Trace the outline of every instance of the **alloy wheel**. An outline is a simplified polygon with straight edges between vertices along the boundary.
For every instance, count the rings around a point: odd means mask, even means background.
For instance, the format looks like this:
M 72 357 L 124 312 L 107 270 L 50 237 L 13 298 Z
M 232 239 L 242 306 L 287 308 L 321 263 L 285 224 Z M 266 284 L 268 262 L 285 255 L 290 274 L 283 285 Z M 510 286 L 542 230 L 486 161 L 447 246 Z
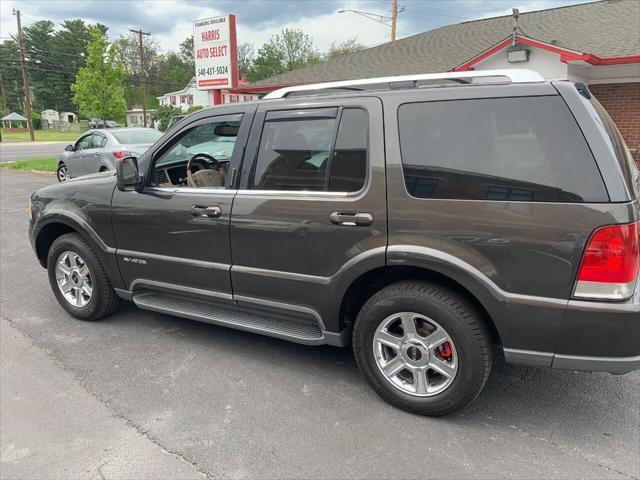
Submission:
M 63 182 L 69 180 L 70 176 L 69 171 L 67 166 L 63 164 L 58 168 L 57 173 L 57 177 L 59 182 Z
M 81 308 L 86 306 L 90 302 L 93 292 L 93 283 L 90 271 L 86 263 L 77 253 L 70 251 L 64 251 L 58 257 L 55 268 L 55 273 L 58 286 L 66 301 L 72 306 Z
M 373 351 L 376 364 L 386 380 L 399 390 L 412 396 L 428 397 L 440 394 L 452 385 L 458 370 L 458 354 L 453 340 L 443 327 L 434 320 L 424 315 L 413 312 L 400 312 L 389 316 L 383 320 L 376 330 L 373 339 Z

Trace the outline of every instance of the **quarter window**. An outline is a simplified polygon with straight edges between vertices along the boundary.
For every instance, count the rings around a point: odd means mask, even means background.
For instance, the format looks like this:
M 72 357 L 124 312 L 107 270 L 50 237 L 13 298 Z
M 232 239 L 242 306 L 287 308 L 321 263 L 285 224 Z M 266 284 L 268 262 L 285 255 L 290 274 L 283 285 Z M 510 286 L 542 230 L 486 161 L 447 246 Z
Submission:
M 263 129 L 254 175 L 254 189 L 290 191 L 329 191 L 352 192 L 363 188 L 366 176 L 368 133 L 368 121 L 366 112 L 362 109 L 350 108 L 340 110 L 332 108 L 294 112 L 272 112 L 267 116 Z
M 406 188 L 411 196 L 423 198 L 553 202 L 607 202 L 608 198 L 604 184 L 588 146 L 572 115 L 559 96 L 442 101 L 406 104 L 399 108 L 400 145 Z

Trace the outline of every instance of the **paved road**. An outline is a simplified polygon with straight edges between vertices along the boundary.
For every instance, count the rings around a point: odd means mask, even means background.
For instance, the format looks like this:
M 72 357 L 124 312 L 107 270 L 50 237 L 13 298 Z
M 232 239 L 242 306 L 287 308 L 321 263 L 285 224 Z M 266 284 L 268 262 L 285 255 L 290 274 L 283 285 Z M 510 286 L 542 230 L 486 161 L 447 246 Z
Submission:
M 412 416 L 386 405 L 370 390 L 356 370 L 350 350 L 327 347 L 308 347 L 139 310 L 128 304 L 110 318 L 95 323 L 72 320 L 54 301 L 44 272 L 34 258 L 26 238 L 26 200 L 30 191 L 55 179 L 10 171 L 0 171 L 1 216 L 0 233 L 0 305 L 2 316 L 60 368 L 68 372 L 76 390 L 86 392 L 154 444 L 189 463 L 193 470 L 214 478 L 599 478 L 627 479 L 640 477 L 640 372 L 621 376 L 498 365 L 481 397 L 466 410 L 446 418 L 434 419 Z M 38 429 L 11 428 L 12 422 L 29 421 L 26 413 L 2 397 L 3 427 L 0 433 L 0 453 L 12 449 L 0 466 L 4 476 L 15 476 L 41 465 L 51 477 L 62 469 L 40 438 L 59 436 L 62 445 L 70 440 L 62 421 L 38 422 Z M 93 430 L 76 428 L 71 448 L 83 447 L 93 460 L 120 462 L 118 458 L 94 453 L 108 443 L 109 452 L 121 450 L 124 441 L 113 436 L 94 444 Z M 84 405 L 63 397 L 68 406 L 67 416 L 92 419 Z M 13 381 L 27 365 L 12 361 Z M 57 400 L 57 389 L 53 386 L 40 402 Z M 80 476 L 73 461 L 61 476 Z M 114 477 L 136 476 L 120 469 Z M 2 348 L 3 358 L 17 353 Z M 95 414 L 100 420 L 104 414 L 100 406 Z M 2 373 L 3 392 L 8 374 Z M 33 371 L 23 376 L 28 383 Z M 18 458 L 27 448 L 31 454 Z M 131 456 L 144 455 L 138 449 Z
M 17 143 L 5 142 L 0 142 L 0 162 L 4 162 L 27 159 L 45 156 L 56 156 L 63 151 L 66 145 L 72 143 L 67 141 L 61 142 L 21 142 Z

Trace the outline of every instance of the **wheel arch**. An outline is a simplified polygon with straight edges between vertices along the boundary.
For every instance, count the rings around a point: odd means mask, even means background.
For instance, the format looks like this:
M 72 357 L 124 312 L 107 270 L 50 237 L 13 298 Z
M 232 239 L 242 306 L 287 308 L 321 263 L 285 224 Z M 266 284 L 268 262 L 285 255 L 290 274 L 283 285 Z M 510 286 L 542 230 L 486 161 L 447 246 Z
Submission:
M 108 274 L 114 287 L 118 288 L 122 288 L 122 279 L 115 258 L 115 248 L 109 247 L 101 240 L 96 232 L 85 222 L 81 219 L 76 219 L 71 216 L 53 215 L 50 218 L 41 220 L 34 234 L 34 245 L 37 257 L 41 265 L 47 269 L 47 260 L 49 251 L 54 241 L 61 236 L 70 233 L 75 233 L 79 235 L 92 247 Z
M 479 295 L 473 293 L 473 289 L 451 276 L 434 269 L 420 265 L 388 265 L 369 270 L 356 278 L 345 291 L 341 301 L 339 317 L 341 330 L 352 328 L 356 318 L 360 310 L 369 298 L 379 291 L 387 286 L 402 280 L 421 280 L 435 282 L 456 291 L 470 301 L 482 316 L 495 344 L 502 345 L 501 337 L 493 315 L 491 313 L 495 307 L 486 303 Z

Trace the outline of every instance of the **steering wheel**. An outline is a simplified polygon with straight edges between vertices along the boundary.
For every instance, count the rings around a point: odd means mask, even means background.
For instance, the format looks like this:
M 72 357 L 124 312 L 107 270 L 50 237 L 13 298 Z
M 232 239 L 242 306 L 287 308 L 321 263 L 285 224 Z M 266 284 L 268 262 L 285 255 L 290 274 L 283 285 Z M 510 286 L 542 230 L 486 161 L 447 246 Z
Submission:
M 187 184 L 189 187 L 210 186 L 218 186 L 216 185 L 210 185 L 211 182 L 216 183 L 217 178 L 206 179 L 202 178 L 203 181 L 200 181 L 200 172 L 206 172 L 211 170 L 217 173 L 216 177 L 222 177 L 222 185 L 224 185 L 224 178 L 226 177 L 226 173 L 222 164 L 212 156 L 204 153 L 197 153 L 190 158 L 186 166 L 187 176 Z M 204 159 L 214 167 L 211 169 L 202 169 L 194 173 L 191 172 L 191 165 L 194 160 L 199 160 Z

